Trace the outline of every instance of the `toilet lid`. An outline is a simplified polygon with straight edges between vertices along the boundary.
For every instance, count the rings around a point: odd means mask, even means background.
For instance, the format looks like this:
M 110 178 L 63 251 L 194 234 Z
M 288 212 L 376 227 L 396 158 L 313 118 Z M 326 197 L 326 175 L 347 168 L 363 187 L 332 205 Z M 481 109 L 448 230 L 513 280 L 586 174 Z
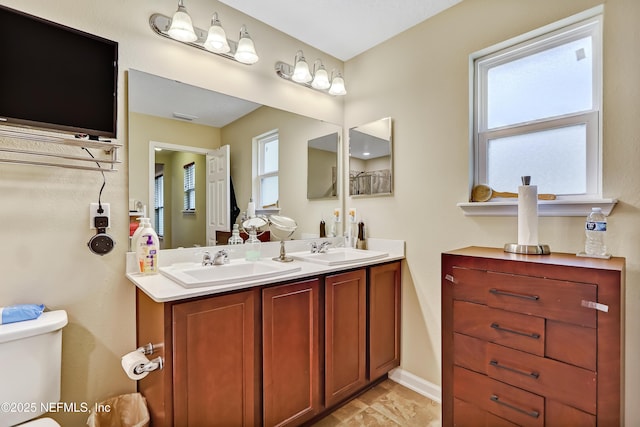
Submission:
M 21 424 L 16 427 L 62 427 L 57 422 L 50 418 L 41 418 L 39 419 L 38 419 Z

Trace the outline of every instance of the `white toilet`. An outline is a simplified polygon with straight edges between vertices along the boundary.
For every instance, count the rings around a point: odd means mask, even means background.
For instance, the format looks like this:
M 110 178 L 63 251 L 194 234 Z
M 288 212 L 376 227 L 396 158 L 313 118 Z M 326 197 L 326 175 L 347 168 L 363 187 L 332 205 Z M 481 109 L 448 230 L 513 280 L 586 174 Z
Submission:
M 0 325 L 0 393 L 0 401 L 4 405 L 0 410 L 0 427 L 6 427 L 18 425 L 26 427 L 59 427 L 58 423 L 49 418 L 34 419 L 46 412 L 47 405 L 60 401 L 62 334 L 62 328 L 68 323 L 66 310 L 43 312 L 38 319 Z

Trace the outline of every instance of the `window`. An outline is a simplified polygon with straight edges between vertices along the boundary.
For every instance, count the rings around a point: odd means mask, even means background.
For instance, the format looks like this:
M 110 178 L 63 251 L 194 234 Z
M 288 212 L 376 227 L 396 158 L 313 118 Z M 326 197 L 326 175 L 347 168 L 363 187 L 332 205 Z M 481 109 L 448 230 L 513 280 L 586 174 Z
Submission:
M 258 207 L 267 209 L 272 208 L 276 208 L 279 200 L 278 185 L 279 159 L 279 135 L 277 129 L 254 138 L 254 180 L 253 197 Z
M 155 192 L 154 213 L 155 211 L 155 229 L 159 237 L 162 237 L 164 234 L 164 174 L 159 174 L 161 175 L 156 175 L 154 184 Z
M 602 43 L 601 38 L 602 16 L 592 12 L 588 20 L 583 16 L 573 18 L 571 23 L 559 23 L 532 36 L 526 35 L 516 42 L 510 41 L 472 56 L 474 71 L 473 87 L 474 101 L 473 121 L 474 131 L 474 184 L 486 184 L 499 191 L 516 191 L 522 175 L 530 175 L 540 192 L 551 193 L 567 199 L 578 196 L 601 196 L 601 74 Z
M 195 211 L 195 169 L 195 164 L 193 162 L 183 166 L 184 170 L 184 205 L 183 210 L 187 212 L 191 212 Z

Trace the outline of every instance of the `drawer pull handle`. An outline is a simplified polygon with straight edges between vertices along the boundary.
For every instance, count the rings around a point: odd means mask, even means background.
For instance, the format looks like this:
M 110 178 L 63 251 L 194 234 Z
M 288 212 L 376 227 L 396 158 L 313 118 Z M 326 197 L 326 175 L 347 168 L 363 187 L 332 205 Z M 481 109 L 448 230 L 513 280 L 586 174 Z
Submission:
M 523 332 L 515 330 L 502 327 L 497 323 L 495 323 L 495 322 L 491 324 L 491 328 L 501 331 L 515 334 L 535 339 L 539 339 L 540 338 L 540 334 L 534 333 Z
M 527 410 L 520 408 L 516 406 L 500 400 L 498 396 L 494 394 L 490 396 L 490 400 L 494 402 L 499 404 L 516 411 L 527 415 L 533 418 L 538 418 L 540 414 L 538 411 L 532 410 Z
M 504 291 L 493 288 L 492 287 L 489 292 L 496 295 L 506 296 L 511 297 L 537 301 L 541 298 L 540 297 L 536 295 L 532 295 L 520 294 Z
M 454 277 L 454 276 L 450 274 L 446 274 L 445 277 L 445 279 L 456 285 L 457 281 Z
M 491 360 L 489 364 L 497 368 L 505 370 L 525 376 L 537 379 L 539 378 L 539 373 L 535 372 L 528 372 L 524 371 L 504 365 L 498 364 L 500 363 L 496 360 Z

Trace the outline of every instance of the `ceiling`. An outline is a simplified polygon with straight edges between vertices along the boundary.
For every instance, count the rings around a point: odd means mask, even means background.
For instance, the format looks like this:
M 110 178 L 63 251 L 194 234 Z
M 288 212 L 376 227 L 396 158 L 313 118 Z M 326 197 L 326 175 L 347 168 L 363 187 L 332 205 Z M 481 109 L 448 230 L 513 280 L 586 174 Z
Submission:
M 338 59 L 346 61 L 463 0 L 271 0 L 267 1 L 245 0 L 219 0 L 222 2 Z M 138 71 L 131 70 L 129 74 L 129 107 L 130 111 L 161 117 L 184 120 L 203 125 L 222 127 L 251 112 L 260 105 Z M 175 113 L 184 116 L 176 118 Z
M 299 40 L 341 60 L 346 61 L 458 3 L 463 0 L 284 0 L 270 0 L 266 1 L 246 0 L 219 0 L 223 3 L 273 27 Z

